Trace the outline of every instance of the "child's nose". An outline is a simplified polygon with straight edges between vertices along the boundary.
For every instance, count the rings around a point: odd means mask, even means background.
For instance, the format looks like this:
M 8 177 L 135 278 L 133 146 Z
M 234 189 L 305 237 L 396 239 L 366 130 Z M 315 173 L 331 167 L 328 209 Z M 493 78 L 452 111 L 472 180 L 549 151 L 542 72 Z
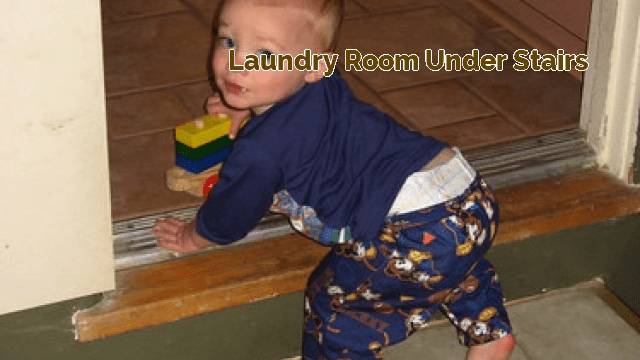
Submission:
M 234 64 L 236 68 L 239 67 L 244 67 L 244 63 L 246 58 L 247 53 L 245 52 L 237 52 L 234 59 Z M 247 70 L 246 69 L 237 72 L 243 75 L 247 75 Z
M 239 66 L 243 66 L 244 64 L 246 54 L 242 53 L 236 53 L 234 60 L 234 65 Z

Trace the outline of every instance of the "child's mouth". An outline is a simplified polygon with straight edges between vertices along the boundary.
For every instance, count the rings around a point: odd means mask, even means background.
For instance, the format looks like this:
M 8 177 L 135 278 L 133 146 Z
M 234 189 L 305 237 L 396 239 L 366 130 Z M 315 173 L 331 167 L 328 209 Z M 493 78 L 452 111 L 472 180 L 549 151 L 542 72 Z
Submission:
M 228 82 L 230 81 L 225 81 L 224 85 L 226 90 L 231 93 L 235 95 L 237 95 L 245 92 L 247 90 L 246 89 L 234 83 Z

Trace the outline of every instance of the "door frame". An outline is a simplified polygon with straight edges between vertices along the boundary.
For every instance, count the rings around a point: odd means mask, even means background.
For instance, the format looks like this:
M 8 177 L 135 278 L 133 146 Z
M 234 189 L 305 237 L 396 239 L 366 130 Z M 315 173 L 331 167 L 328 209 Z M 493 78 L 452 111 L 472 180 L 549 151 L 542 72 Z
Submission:
M 640 3 L 636 0 L 593 0 L 587 52 L 589 60 L 589 67 L 584 78 L 580 127 L 586 131 L 587 139 L 597 152 L 597 161 L 601 168 L 611 173 L 618 178 L 629 183 L 633 182 L 633 174 L 634 154 L 636 149 L 640 95 Z

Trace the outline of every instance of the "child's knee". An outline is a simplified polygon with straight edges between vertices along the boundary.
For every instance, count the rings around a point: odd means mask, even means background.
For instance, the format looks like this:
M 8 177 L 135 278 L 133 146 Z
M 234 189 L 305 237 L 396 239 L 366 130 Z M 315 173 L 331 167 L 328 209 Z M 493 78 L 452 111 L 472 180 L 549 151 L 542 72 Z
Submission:
M 505 360 L 509 358 L 515 349 L 516 341 L 514 334 L 510 334 L 501 338 L 482 345 L 471 346 L 467 354 L 466 360 L 485 360 L 489 359 L 494 360 Z
M 509 334 L 497 340 L 496 341 L 496 347 L 495 349 L 496 353 L 494 359 L 505 359 L 509 357 L 513 352 L 515 348 L 516 344 L 516 339 L 513 334 Z
M 515 335 L 511 334 L 508 334 L 508 335 L 500 339 L 504 343 L 502 343 L 505 348 L 506 349 L 510 349 L 512 352 L 515 347 L 517 341 Z

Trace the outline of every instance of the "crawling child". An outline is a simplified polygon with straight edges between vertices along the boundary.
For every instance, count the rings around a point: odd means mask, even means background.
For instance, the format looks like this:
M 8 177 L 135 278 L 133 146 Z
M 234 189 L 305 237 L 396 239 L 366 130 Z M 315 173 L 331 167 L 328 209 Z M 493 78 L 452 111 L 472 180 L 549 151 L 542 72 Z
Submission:
M 267 58 L 274 54 L 300 55 L 308 48 L 314 54 L 332 54 L 345 5 L 340 0 L 222 0 L 218 14 L 213 66 L 220 97 L 210 99 L 210 112 L 228 111 L 235 118 L 231 133 L 238 132 L 233 148 L 221 171 L 219 181 L 191 223 L 169 217 L 156 223 L 157 245 L 174 251 L 187 252 L 231 243 L 244 237 L 269 210 L 289 215 L 292 225 L 302 233 L 332 249 L 311 276 L 305 294 L 305 326 L 302 358 L 306 360 L 352 359 L 380 359 L 384 348 L 404 340 L 423 325 L 436 310 L 442 311 L 457 329 L 461 343 L 469 347 L 467 359 L 508 359 L 515 345 L 497 277 L 485 254 L 492 242 L 498 224 L 498 207 L 491 190 L 455 148 L 435 139 L 409 131 L 373 107 L 357 100 L 338 71 L 325 78 L 324 70 L 286 71 L 231 71 L 229 52 L 233 49 L 239 65 L 249 53 Z M 249 114 L 252 118 L 238 131 L 239 119 Z

